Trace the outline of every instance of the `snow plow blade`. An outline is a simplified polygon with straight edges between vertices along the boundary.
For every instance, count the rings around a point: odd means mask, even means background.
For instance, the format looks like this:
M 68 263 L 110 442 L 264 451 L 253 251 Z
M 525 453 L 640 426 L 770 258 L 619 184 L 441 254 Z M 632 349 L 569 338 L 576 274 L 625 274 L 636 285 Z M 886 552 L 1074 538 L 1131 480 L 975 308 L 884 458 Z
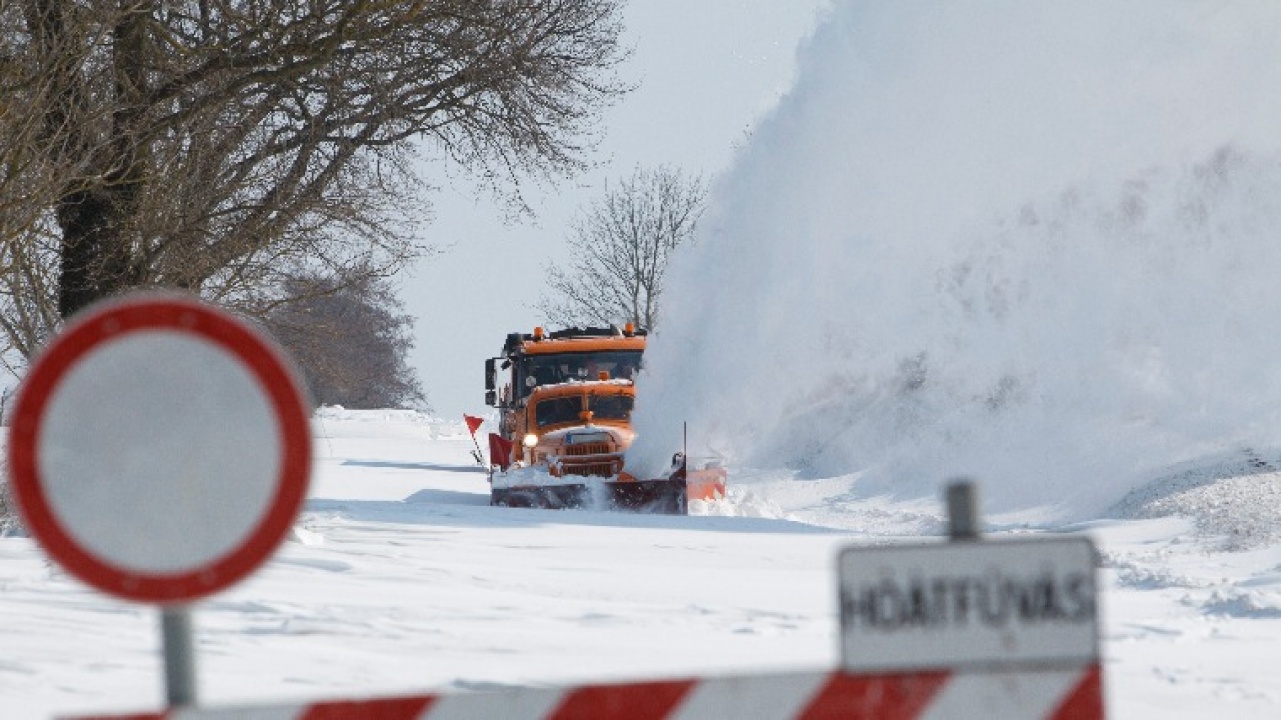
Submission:
M 650 480 L 622 480 L 608 483 L 614 508 L 642 512 L 674 514 L 688 514 L 689 500 L 716 500 L 725 497 L 726 472 L 719 466 L 690 471 L 682 453 L 667 477 Z
M 719 466 L 690 471 L 684 453 L 680 453 L 668 475 L 660 479 L 646 480 L 623 479 L 609 483 L 614 508 L 642 512 L 676 514 L 688 514 L 689 500 L 715 500 L 725 497 L 726 472 Z
M 651 480 L 624 480 L 596 482 L 587 484 L 572 484 L 518 487 L 492 490 L 492 504 L 500 506 L 557 509 L 573 508 L 591 510 L 624 511 L 660 514 L 687 514 L 687 492 L 684 477 Z
M 567 508 L 681 515 L 688 514 L 689 500 L 715 500 L 725 497 L 726 472 L 718 466 L 689 471 L 682 455 L 678 455 L 677 462 L 665 477 L 639 481 L 624 471 L 614 479 L 596 478 L 579 483 L 517 486 L 506 488 L 492 488 L 491 504 L 500 506 L 557 509 Z
M 611 482 L 606 484 L 612 509 L 644 513 L 665 514 L 687 514 L 688 498 L 686 483 L 683 478 L 623 481 Z

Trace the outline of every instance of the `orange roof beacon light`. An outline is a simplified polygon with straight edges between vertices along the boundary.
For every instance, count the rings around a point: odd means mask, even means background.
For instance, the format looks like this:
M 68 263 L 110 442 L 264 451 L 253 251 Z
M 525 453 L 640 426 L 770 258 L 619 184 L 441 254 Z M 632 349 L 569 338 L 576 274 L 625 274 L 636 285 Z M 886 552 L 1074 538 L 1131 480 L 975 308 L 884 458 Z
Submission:
M 630 337 L 635 334 L 635 325 L 631 322 L 627 322 L 624 327 L 623 331 L 625 336 Z
M 540 326 L 535 326 L 533 334 L 533 340 L 537 342 L 544 340 L 544 329 Z

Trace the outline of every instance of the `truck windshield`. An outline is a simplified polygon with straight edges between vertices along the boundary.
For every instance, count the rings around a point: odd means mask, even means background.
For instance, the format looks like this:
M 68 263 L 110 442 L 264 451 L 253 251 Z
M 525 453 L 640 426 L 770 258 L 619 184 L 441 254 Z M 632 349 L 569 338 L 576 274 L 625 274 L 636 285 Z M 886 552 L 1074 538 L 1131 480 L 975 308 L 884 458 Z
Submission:
M 561 424 L 581 422 L 580 413 L 584 409 L 582 396 L 552 398 L 539 402 L 535 408 L 535 421 L 539 427 Z M 593 419 L 629 420 L 634 403 L 633 396 L 620 395 L 589 395 L 587 408 L 593 412 Z
M 609 351 L 530 355 L 521 360 L 521 373 L 524 378 L 534 378 L 534 387 L 562 383 L 578 380 L 597 380 L 600 372 L 607 372 L 610 379 L 632 379 L 641 366 L 642 350 L 630 351 Z M 527 394 L 531 386 L 522 379 L 518 383 L 522 398 Z

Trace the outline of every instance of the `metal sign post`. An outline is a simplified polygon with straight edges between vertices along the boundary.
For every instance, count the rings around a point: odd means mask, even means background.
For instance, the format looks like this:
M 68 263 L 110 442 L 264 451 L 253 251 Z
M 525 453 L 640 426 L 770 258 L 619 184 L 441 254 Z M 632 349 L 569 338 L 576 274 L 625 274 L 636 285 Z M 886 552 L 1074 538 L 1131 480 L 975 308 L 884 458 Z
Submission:
M 973 482 L 962 478 L 949 483 L 945 490 L 945 500 L 949 521 L 949 536 L 952 541 L 978 540 L 980 535 L 977 505 L 977 491 Z
M 161 631 L 165 672 L 166 698 L 169 707 L 194 707 L 197 703 L 194 639 L 190 609 L 186 605 L 161 608 Z

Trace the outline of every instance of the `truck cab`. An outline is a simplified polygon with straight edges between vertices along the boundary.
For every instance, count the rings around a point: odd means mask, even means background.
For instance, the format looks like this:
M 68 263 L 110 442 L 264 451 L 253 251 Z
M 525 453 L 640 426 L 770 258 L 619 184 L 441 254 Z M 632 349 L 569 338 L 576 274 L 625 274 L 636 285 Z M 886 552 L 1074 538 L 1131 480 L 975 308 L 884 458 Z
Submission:
M 572 328 L 548 333 L 537 327 L 532 334 L 509 334 L 501 355 L 486 362 L 486 402 L 500 411 L 499 434 L 511 449 L 509 457 L 491 458 L 491 463 L 503 467 L 544 466 L 553 477 L 566 475 L 612 477 L 622 472 L 622 455 L 632 442 L 631 414 L 635 403 L 634 379 L 641 366 L 647 333 L 629 325 L 622 328 Z

